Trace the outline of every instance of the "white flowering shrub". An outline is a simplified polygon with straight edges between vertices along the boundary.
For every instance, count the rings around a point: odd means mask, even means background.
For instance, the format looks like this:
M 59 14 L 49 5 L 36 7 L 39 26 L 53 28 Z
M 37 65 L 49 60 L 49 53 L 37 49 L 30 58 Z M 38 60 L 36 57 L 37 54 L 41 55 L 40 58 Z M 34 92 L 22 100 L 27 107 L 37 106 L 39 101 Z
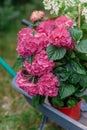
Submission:
M 50 11 L 50 13 L 56 16 L 60 16 L 62 14 L 69 16 L 75 20 L 73 21 L 77 21 L 78 17 L 78 6 L 80 5 L 81 6 L 80 11 L 81 11 L 81 15 L 83 18 L 85 23 L 87 23 L 87 0 L 43 0 L 44 7 L 45 9 Z

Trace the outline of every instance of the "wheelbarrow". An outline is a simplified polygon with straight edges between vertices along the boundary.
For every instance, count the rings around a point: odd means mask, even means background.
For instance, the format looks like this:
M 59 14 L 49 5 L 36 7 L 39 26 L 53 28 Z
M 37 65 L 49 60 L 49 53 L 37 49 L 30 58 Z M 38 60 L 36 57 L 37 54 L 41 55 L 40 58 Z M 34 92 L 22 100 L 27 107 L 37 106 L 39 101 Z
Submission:
M 55 123 L 59 125 L 66 130 L 87 130 L 87 127 L 78 121 L 76 121 L 64 114 L 54 108 L 47 103 L 43 103 L 43 104 L 37 107 L 38 111 L 42 113 L 43 117 L 42 121 L 41 122 L 39 130 L 44 130 L 44 127 L 48 119 L 50 119 L 54 121 Z M 24 91 L 17 86 L 15 81 L 16 79 L 17 73 L 3 60 L 0 56 L 0 65 L 11 75 L 13 79 L 12 78 L 12 83 L 11 83 L 13 88 L 17 91 L 23 95 L 24 95 L 25 98 L 27 102 L 31 105 L 32 105 L 32 97 L 30 96 Z

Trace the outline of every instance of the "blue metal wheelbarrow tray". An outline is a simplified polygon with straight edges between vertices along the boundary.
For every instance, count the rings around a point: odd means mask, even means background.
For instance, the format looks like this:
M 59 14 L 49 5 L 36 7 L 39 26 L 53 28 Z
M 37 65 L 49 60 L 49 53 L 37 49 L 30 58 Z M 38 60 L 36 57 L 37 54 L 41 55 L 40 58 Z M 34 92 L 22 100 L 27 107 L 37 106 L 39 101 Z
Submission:
M 81 121 L 83 117 L 80 117 L 82 118 L 78 121 L 76 121 L 72 119 L 66 115 L 57 110 L 51 106 L 47 103 L 43 103 L 42 105 L 38 106 L 38 108 L 37 108 L 43 115 L 43 119 L 40 126 L 40 130 L 43 130 L 44 126 L 48 119 L 48 118 L 52 120 L 66 130 L 87 130 L 87 126 L 83 125 L 80 121 Z M 23 94 L 25 98 L 30 105 L 32 105 L 32 97 L 30 96 L 24 91 L 17 86 L 15 81 L 16 79 L 16 77 L 14 77 L 12 81 L 12 85 L 14 89 L 18 91 L 19 93 Z

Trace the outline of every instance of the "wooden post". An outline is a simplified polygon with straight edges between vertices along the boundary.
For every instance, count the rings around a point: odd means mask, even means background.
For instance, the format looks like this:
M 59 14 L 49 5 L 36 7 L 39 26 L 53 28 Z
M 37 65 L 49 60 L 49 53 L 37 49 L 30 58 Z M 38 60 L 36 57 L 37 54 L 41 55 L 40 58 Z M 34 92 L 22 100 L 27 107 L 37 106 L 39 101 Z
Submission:
M 80 29 L 81 23 L 81 5 L 79 3 L 78 8 L 78 26 Z

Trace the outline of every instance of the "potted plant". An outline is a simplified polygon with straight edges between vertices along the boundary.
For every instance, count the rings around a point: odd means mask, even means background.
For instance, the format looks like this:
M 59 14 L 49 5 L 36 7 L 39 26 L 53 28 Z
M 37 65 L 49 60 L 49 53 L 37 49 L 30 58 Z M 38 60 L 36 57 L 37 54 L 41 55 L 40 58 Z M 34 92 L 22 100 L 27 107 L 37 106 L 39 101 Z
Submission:
M 76 112 L 76 108 L 77 109 L 75 105 L 79 106 L 82 99 L 87 99 L 87 95 L 85 94 L 84 93 L 87 88 L 87 45 L 86 32 L 87 26 L 86 28 L 87 23 L 84 21 L 87 20 L 86 7 L 84 12 L 82 12 L 81 7 L 80 5 L 75 7 L 76 10 L 70 14 L 68 9 L 74 8 L 74 5 L 77 4 L 81 3 L 84 10 L 84 6 L 87 6 L 86 1 L 83 2 L 80 0 L 70 3 L 62 2 L 59 0 L 59 4 L 53 0 L 53 2 L 49 1 L 49 8 L 48 8 L 48 4 L 47 0 L 43 1 L 46 9 L 51 9 L 51 13 L 56 13 L 54 18 L 50 18 L 52 19 L 46 17 L 43 11 L 35 11 L 31 14 L 30 18 L 31 22 L 30 27 L 24 28 L 18 32 L 18 44 L 17 46 L 18 58 L 16 63 L 17 67 L 21 65 L 21 69 L 18 71 L 16 81 L 17 86 L 27 92 L 32 98 L 34 105 L 36 106 L 44 102 L 44 101 L 47 96 L 52 105 L 56 108 L 58 106 L 60 110 L 60 107 L 69 107 L 69 109 L 74 107 Z M 75 19 L 69 18 L 68 14 L 73 17 L 74 15 Z M 73 118 L 77 120 L 79 116 L 75 117 L 75 118 L 71 116 Z M 80 113 L 80 109 L 79 108 L 78 113 Z M 83 15 L 81 20 L 81 14 Z M 78 22 L 76 22 L 76 21 L 78 17 Z

